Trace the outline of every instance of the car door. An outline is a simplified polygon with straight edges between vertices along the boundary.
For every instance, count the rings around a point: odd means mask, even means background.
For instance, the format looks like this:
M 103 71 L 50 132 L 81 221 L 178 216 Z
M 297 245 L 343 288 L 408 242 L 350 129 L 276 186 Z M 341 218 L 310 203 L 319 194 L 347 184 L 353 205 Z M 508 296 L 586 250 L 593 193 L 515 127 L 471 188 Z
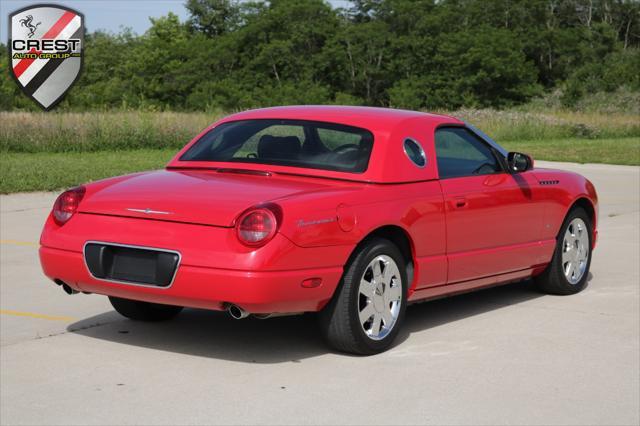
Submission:
M 448 283 L 460 282 L 525 269 L 544 261 L 539 245 L 542 217 L 541 204 L 535 203 L 533 187 L 537 182 L 531 172 L 512 174 L 507 172 L 505 162 L 498 152 L 472 131 L 464 127 L 441 127 L 435 131 L 435 145 L 440 182 L 445 202 L 446 235 L 448 266 Z

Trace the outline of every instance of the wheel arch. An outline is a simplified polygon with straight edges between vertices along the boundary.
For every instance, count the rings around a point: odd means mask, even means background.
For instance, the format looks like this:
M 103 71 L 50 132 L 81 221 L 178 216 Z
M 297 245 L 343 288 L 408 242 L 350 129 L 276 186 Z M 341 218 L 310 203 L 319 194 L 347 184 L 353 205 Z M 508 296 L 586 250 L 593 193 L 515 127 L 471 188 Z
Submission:
M 596 208 L 593 202 L 589 198 L 582 196 L 576 199 L 567 210 L 564 217 L 566 218 L 569 213 L 576 208 L 579 207 L 583 208 L 587 213 L 591 221 L 592 229 L 595 233 L 596 227 L 596 223 L 597 219 Z
M 364 244 L 373 238 L 380 238 L 388 240 L 398 247 L 405 261 L 408 284 L 409 289 L 413 289 L 414 281 L 416 276 L 415 271 L 415 248 L 412 238 L 406 230 L 400 226 L 396 225 L 383 225 L 372 230 L 360 240 L 352 251 L 348 259 L 346 264 L 349 264 L 359 251 Z
M 591 243 L 591 249 L 595 249 L 597 241 L 597 224 L 598 214 L 597 205 L 589 198 L 583 195 L 576 198 L 566 211 L 561 223 L 564 223 L 570 212 L 579 207 L 585 210 L 591 221 L 591 228 L 593 239 Z M 556 238 L 560 238 L 559 234 Z

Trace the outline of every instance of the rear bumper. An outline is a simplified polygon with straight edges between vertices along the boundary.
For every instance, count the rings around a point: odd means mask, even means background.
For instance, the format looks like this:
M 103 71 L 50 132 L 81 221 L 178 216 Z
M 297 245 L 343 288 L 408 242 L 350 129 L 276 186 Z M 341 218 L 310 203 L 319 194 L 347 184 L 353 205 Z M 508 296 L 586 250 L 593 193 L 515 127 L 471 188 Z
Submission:
M 332 296 L 342 274 L 342 267 L 259 272 L 221 269 L 186 265 L 179 265 L 174 281 L 171 286 L 166 288 L 112 282 L 97 279 L 91 276 L 84 262 L 83 253 L 43 246 L 38 250 L 43 270 L 48 278 L 62 280 L 75 290 L 143 301 L 216 310 L 224 310 L 229 303 L 237 305 L 251 313 L 303 312 L 320 310 Z M 323 280 L 319 287 L 309 288 L 301 286 L 302 281 L 312 278 L 319 278 Z

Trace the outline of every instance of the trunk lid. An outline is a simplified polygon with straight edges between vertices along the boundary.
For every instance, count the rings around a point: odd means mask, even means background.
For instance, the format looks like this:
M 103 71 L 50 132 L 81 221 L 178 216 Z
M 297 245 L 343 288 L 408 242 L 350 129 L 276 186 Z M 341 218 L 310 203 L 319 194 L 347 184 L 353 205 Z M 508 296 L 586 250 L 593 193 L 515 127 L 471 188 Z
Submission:
M 80 204 L 79 212 L 112 215 L 230 227 L 241 212 L 254 205 L 299 193 L 304 193 L 326 189 L 330 186 L 315 179 L 281 176 L 251 172 L 244 173 L 232 170 L 228 172 L 205 170 L 163 170 L 133 175 L 128 178 L 117 180 L 113 183 L 98 187 L 97 191 L 92 191 L 89 184 L 87 194 Z

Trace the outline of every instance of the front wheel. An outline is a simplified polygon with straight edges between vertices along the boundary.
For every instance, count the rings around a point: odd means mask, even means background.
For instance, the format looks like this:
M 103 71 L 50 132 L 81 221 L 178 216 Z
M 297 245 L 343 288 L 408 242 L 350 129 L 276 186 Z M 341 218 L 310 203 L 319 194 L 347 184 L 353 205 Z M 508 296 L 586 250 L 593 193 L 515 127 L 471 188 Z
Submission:
M 593 235 L 592 224 L 589 216 L 583 208 L 575 208 L 568 213 L 558 236 L 555 251 L 551 262 L 542 274 L 535 278 L 535 283 L 541 291 L 552 294 L 565 295 L 574 294 L 583 290 L 587 283 L 591 259 L 591 251 Z
M 398 248 L 388 240 L 377 238 L 370 240 L 363 245 L 346 268 L 341 284 L 332 300 L 320 314 L 321 326 L 326 339 L 331 346 L 341 351 L 364 355 L 380 353 L 389 348 L 396 336 L 403 321 L 407 300 L 407 281 L 405 261 Z
M 145 302 L 126 299 L 109 296 L 110 302 L 115 310 L 120 314 L 132 320 L 145 321 L 161 321 L 168 320 L 176 316 L 182 311 L 182 307 Z

